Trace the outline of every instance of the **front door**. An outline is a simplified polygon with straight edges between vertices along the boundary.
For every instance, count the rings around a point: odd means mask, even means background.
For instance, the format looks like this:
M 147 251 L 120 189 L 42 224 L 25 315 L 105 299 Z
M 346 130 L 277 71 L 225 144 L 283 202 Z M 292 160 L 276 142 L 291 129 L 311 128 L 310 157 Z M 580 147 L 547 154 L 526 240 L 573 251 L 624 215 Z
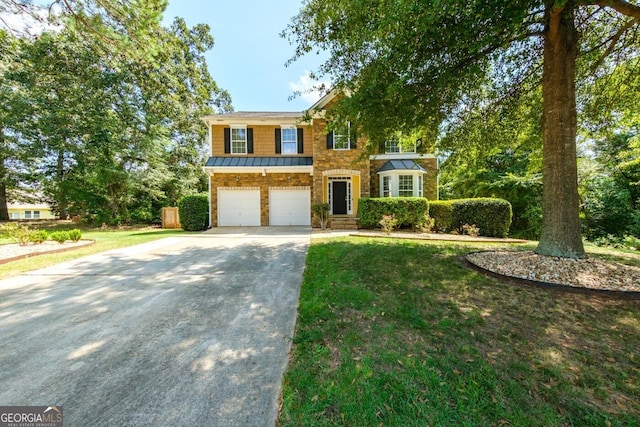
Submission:
M 343 181 L 334 181 L 332 184 L 333 188 L 332 207 L 332 213 L 335 215 L 345 215 L 348 213 L 347 194 L 347 182 Z

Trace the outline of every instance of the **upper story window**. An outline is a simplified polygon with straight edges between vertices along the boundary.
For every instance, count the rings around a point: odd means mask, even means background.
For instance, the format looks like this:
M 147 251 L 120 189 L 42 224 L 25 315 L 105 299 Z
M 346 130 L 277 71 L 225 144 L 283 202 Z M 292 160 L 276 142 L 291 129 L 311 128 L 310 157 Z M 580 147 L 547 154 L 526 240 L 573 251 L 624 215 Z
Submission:
M 231 154 L 247 154 L 247 128 L 244 126 L 240 127 L 240 126 L 234 127 L 231 128 Z
M 416 146 L 415 142 L 411 147 L 406 147 L 401 146 L 397 137 L 385 142 L 385 153 L 389 154 L 398 153 L 416 153 Z
M 344 126 L 337 127 L 332 131 L 327 134 L 327 148 L 335 150 L 347 150 L 356 148 L 356 137 L 354 131 L 352 127 L 351 122 L 347 122 Z
M 295 126 L 282 126 L 281 131 L 281 154 L 298 154 L 297 130 Z
M 298 128 L 292 124 L 285 124 L 275 128 L 275 154 L 291 155 L 304 153 L 304 132 L 303 128 Z
M 240 155 L 253 153 L 253 128 L 248 127 L 245 125 L 233 125 L 227 128 L 224 128 L 224 154 L 233 154 Z

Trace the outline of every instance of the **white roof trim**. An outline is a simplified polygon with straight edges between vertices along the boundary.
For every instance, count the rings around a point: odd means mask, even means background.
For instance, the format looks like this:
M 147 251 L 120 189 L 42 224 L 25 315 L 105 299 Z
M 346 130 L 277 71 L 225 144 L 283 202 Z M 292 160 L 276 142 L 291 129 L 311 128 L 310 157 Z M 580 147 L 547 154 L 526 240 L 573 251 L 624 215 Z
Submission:
M 238 167 L 228 166 L 208 167 L 203 167 L 204 172 L 212 176 L 216 173 L 232 173 L 237 174 L 258 173 L 264 176 L 267 174 L 284 173 L 309 173 L 309 175 L 313 175 L 313 166 L 282 166 L 260 167 L 259 166 L 253 167 Z
M 435 158 L 435 155 L 431 154 L 411 153 L 386 153 L 388 154 L 371 155 L 369 160 L 395 160 L 410 159 L 431 158 Z

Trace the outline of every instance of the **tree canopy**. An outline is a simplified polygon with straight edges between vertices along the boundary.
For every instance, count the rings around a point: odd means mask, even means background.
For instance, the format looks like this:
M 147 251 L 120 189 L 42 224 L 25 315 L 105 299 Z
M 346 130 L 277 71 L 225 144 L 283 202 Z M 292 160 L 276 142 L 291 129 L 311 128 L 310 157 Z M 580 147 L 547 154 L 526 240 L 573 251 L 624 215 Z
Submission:
M 178 17 L 170 28 L 158 26 L 153 30 L 156 50 L 147 60 L 133 55 L 112 56 L 95 47 L 94 36 L 69 26 L 55 32 L 45 32 L 35 39 L 11 36 L 6 31 L 0 33 L 8 42 L 0 60 L 2 66 L 0 132 L 2 139 L 0 183 L 10 190 L 25 188 L 43 193 L 60 215 L 79 214 L 100 223 L 147 222 L 156 219 L 162 206 L 175 205 L 182 196 L 206 189 L 206 177 L 199 166 L 204 163 L 206 127 L 199 117 L 217 111 L 229 111 L 231 107 L 229 94 L 218 87 L 208 71 L 203 54 L 215 45 L 208 26 L 200 24 L 190 28 Z
M 316 49 L 328 51 L 330 57 L 316 72 L 317 76 L 330 77 L 336 87 L 350 94 L 336 105 L 334 115 L 349 118 L 360 126 L 374 145 L 394 131 L 426 127 L 450 142 L 446 137 L 499 110 L 517 105 L 522 96 L 542 87 L 542 102 L 540 118 L 543 147 L 543 221 L 538 254 L 574 257 L 584 257 L 580 231 L 577 182 L 576 139 L 577 123 L 576 82 L 607 87 L 608 78 L 635 73 L 639 65 L 637 51 L 639 37 L 640 7 L 634 2 L 621 0 L 493 1 L 434 0 L 421 2 L 406 0 L 309 0 L 283 33 L 297 47 L 292 61 Z M 597 111 L 592 110 L 592 123 L 600 122 Z M 630 79 L 630 90 L 637 91 L 636 79 Z

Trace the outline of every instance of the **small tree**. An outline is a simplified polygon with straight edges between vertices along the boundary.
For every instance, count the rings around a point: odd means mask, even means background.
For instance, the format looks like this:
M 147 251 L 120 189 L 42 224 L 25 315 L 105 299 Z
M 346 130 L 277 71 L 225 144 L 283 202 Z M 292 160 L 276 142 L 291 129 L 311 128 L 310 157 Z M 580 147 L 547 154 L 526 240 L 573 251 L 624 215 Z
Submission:
M 312 204 L 312 211 L 314 216 L 318 219 L 320 223 L 321 229 L 325 229 L 327 225 L 330 209 L 329 203 L 325 203 L 317 202 Z

